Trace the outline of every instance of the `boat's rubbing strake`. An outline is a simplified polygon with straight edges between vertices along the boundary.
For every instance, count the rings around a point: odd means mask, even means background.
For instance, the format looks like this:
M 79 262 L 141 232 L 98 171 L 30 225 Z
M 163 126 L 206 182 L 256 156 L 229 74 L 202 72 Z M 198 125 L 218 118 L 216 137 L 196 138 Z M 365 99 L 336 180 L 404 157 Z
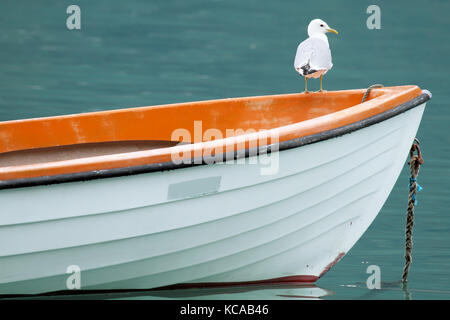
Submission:
M 230 160 L 270 153 L 272 148 L 276 151 L 280 151 L 295 148 L 333 138 L 365 128 L 396 116 L 424 103 L 431 98 L 431 93 L 427 90 L 423 90 L 422 94 L 396 107 L 376 115 L 348 125 L 315 134 L 286 141 L 282 141 L 275 145 L 262 146 L 256 149 L 246 149 L 245 153 L 241 151 L 235 151 L 231 154 L 225 152 L 221 161 Z M 212 162 L 210 157 L 204 157 L 201 159 L 192 158 L 190 163 L 180 163 L 168 162 L 118 168 L 57 175 L 0 181 L 0 189 L 7 189 L 45 185 L 69 182 L 83 181 L 106 178 L 125 176 L 153 172 L 177 169 L 209 164 L 217 161 L 217 154 Z

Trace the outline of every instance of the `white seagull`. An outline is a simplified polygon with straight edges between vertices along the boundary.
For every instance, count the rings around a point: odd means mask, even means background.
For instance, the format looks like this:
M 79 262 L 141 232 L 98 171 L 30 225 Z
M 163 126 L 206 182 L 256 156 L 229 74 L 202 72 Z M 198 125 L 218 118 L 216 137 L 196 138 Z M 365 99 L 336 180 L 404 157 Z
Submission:
M 320 19 L 313 19 L 308 26 L 308 32 L 309 38 L 300 43 L 297 49 L 294 64 L 294 68 L 300 75 L 305 77 L 305 93 L 307 93 L 307 78 L 316 78 L 320 77 L 320 92 L 322 92 L 322 78 L 325 73 L 333 67 L 332 59 L 327 36 L 326 35 L 327 32 L 338 34 L 338 32 L 327 25 L 327 23 Z

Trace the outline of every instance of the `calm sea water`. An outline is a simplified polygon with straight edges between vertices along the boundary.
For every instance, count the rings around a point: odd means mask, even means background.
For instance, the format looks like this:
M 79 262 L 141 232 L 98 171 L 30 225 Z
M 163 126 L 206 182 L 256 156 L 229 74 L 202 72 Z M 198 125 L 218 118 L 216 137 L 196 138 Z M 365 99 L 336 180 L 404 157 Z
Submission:
M 403 291 L 397 282 L 401 277 L 403 265 L 405 212 L 407 203 L 408 179 L 406 166 L 388 200 L 375 221 L 351 251 L 313 288 L 276 287 L 241 288 L 237 290 L 193 290 L 164 293 L 101 295 L 94 298 L 178 298 L 293 299 L 303 296 L 321 296 L 326 299 L 450 299 L 450 136 L 450 86 L 449 82 L 450 62 L 449 19 L 450 1 L 342 1 L 180 0 L 86 1 L 47 0 L 33 1 L 18 0 L 0 2 L 0 121 L 137 106 L 232 97 L 301 92 L 305 83 L 293 71 L 293 60 L 297 44 L 306 37 L 306 26 L 312 18 L 320 17 L 341 33 L 329 36 L 335 67 L 326 75 L 324 85 L 327 90 L 363 88 L 375 83 L 390 85 L 416 84 L 431 91 L 434 97 L 428 104 L 418 135 L 422 143 L 425 163 L 420 172 L 419 182 L 425 188 L 418 196 L 414 232 L 413 262 L 409 277 L 408 292 Z M 69 31 L 66 27 L 66 7 L 74 3 L 81 7 L 81 30 Z M 366 26 L 367 6 L 377 3 L 381 9 L 381 30 L 369 30 Z M 381 268 L 382 290 L 368 290 L 366 286 L 368 265 L 377 265 Z M 318 83 L 312 83 L 309 89 L 318 89 Z

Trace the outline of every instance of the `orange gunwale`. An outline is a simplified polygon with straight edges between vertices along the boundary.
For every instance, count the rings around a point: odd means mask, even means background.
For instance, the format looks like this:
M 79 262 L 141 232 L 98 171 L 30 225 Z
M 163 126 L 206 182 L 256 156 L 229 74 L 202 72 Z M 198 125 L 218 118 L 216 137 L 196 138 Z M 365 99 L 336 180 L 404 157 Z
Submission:
M 241 150 L 257 143 L 262 135 L 258 130 L 268 130 L 277 133 L 279 142 L 300 138 L 342 127 L 380 114 L 421 95 L 422 91 L 418 86 L 399 86 L 373 89 L 364 103 L 359 103 L 366 89 L 276 95 L 225 99 L 113 110 L 60 116 L 0 122 L 0 154 L 15 151 L 89 143 L 138 140 L 173 140 L 172 135 L 175 129 L 185 129 L 190 135 L 193 143 L 158 149 L 89 157 L 68 160 L 0 167 L 0 181 L 69 174 L 91 171 L 104 170 L 170 162 L 174 152 L 184 155 L 184 159 L 197 157 L 195 155 L 216 154 L 228 150 Z M 225 138 L 199 142 L 194 126 L 195 121 L 201 121 L 203 135 L 209 129 L 217 129 Z M 255 134 L 247 133 L 239 137 L 246 140 L 245 145 L 228 136 L 227 129 L 256 130 Z M 265 142 L 259 140 L 260 147 Z

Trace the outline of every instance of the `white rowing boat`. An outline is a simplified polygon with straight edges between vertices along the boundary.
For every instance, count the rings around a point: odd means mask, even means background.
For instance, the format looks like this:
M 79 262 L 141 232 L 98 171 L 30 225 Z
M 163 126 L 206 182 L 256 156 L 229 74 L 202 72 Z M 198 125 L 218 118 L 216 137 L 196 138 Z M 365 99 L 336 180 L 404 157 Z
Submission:
M 208 286 L 278 282 L 315 282 L 348 252 L 376 217 L 397 180 L 419 126 L 426 102 L 432 96 L 415 86 L 377 88 L 371 91 L 366 102 L 360 103 L 365 90 L 352 90 L 230 99 L 108 111 L 66 116 L 0 122 L 0 294 L 38 293 L 70 289 L 78 280 L 82 289 L 129 289 L 152 288 L 175 285 Z M 234 129 L 234 135 L 224 135 L 225 129 Z M 196 132 L 200 120 L 203 134 Z

